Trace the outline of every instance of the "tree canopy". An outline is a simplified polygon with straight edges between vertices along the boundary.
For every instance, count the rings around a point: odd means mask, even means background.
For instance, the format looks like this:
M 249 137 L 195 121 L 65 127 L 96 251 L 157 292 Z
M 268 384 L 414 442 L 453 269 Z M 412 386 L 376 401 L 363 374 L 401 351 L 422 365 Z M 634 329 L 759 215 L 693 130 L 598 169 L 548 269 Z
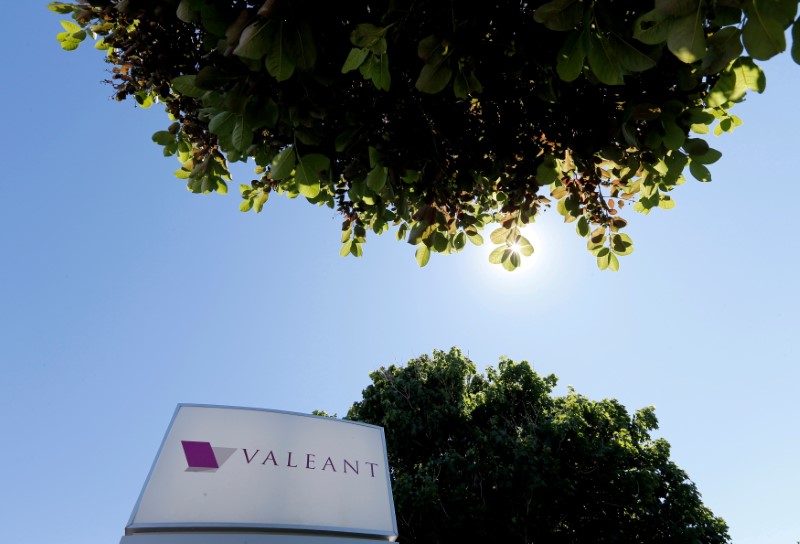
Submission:
M 461 542 L 507 543 L 522 542 L 576 543 L 729 543 L 727 524 L 704 506 L 693 482 L 669 459 L 670 445 L 663 439 L 649 436 L 658 424 L 652 408 L 643 408 L 632 415 L 616 400 L 593 401 L 571 390 L 565 396 L 554 396 L 555 376 L 538 376 L 527 363 L 505 359 L 482 375 L 456 348 L 411 360 L 403 367 L 392 365 L 371 373 L 372 383 L 363 392 L 363 399 L 352 406 L 346 418 L 382 426 L 385 432 L 400 539 L 407 544 Z
M 335 209 L 343 215 L 341 255 L 361 255 L 369 231 L 379 234 L 394 228 L 396 237 L 416 246 L 416 261 L 425 266 L 432 253 L 460 252 L 468 242 L 483 244 L 482 229 L 493 224 L 491 261 L 513 271 L 534 249 L 520 231 L 551 205 L 583 236 L 600 269 L 618 270 L 619 258 L 634 251 L 623 214 L 675 207 L 672 190 L 685 181 L 685 170 L 702 183 L 712 179 L 707 166 L 721 157 L 702 136 L 732 131 L 742 121 L 729 110 L 750 91 L 763 92 L 767 79 L 757 63 L 785 51 L 790 27 L 793 58 L 800 63 L 798 0 L 579 0 L 463 2 L 441 0 L 320 2 L 308 0 L 80 0 L 75 4 L 51 2 L 51 10 L 72 16 L 58 37 L 63 49 L 75 49 L 90 34 L 107 54 L 116 99 L 132 97 L 142 106 L 163 103 L 171 123 L 152 137 L 167 156 L 176 156 L 181 164 L 175 173 L 195 193 L 228 192 L 229 162 L 253 160 L 256 178 L 240 186 L 242 211 L 260 212 L 271 194 L 278 193 Z

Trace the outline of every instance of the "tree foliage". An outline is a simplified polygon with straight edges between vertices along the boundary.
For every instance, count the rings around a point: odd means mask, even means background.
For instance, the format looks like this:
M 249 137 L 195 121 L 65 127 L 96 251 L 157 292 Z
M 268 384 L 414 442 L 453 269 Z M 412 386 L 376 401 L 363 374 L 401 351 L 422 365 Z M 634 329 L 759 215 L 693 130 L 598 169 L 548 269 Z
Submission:
M 382 426 L 385 431 L 400 538 L 405 543 L 483 542 L 488 543 L 542 542 L 557 543 L 729 543 L 726 524 L 702 504 L 697 488 L 669 458 L 670 446 L 664 439 L 653 439 L 649 433 L 658 427 L 653 408 L 644 408 L 631 415 L 615 400 L 593 401 L 571 390 L 564 397 L 551 394 L 557 378 L 538 376 L 527 363 L 504 359 L 484 376 L 456 349 L 410 360 L 406 366 L 381 368 L 371 374 L 372 384 L 363 391 L 363 400 L 352 405 L 347 418 Z
M 453 253 L 484 241 L 479 231 L 493 224 L 491 261 L 513 271 L 533 249 L 520 230 L 552 205 L 586 242 L 601 269 L 618 270 L 619 258 L 634 251 L 622 212 L 674 208 L 671 191 L 683 182 L 686 169 L 699 181 L 711 181 L 709 165 L 721 157 L 701 136 L 731 131 L 742 121 L 729 110 L 750 91 L 763 92 L 766 78 L 757 63 L 787 49 L 786 32 L 798 35 L 797 0 L 579 0 L 464 2 L 449 0 L 319 2 L 298 0 L 86 0 L 77 4 L 50 3 L 52 11 L 73 15 L 57 38 L 64 49 L 73 50 L 89 35 L 100 38 L 96 46 L 106 50 L 117 99 L 132 97 L 142 106 L 162 102 L 173 123 L 152 138 L 181 164 L 175 173 L 195 193 L 227 192 L 230 162 L 253 160 L 257 178 L 241 186 L 241 210 L 260 212 L 271 194 L 278 193 L 334 208 L 343 215 L 341 255 L 360 255 L 369 230 L 379 234 L 394 228 L 397 237 L 417 246 L 416 261 L 426 265 L 432 253 Z M 800 43 L 793 41 L 791 55 L 800 61 Z

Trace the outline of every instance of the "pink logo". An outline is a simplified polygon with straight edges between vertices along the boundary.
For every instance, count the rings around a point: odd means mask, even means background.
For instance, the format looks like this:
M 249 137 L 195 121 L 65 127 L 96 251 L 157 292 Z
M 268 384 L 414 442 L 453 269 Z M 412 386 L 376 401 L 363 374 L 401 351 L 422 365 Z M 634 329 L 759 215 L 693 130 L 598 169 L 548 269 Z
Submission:
M 181 442 L 188 466 L 187 471 L 198 472 L 214 472 L 221 467 L 224 462 L 233 455 L 237 448 L 226 448 L 212 447 L 209 442 L 191 441 L 182 440 Z

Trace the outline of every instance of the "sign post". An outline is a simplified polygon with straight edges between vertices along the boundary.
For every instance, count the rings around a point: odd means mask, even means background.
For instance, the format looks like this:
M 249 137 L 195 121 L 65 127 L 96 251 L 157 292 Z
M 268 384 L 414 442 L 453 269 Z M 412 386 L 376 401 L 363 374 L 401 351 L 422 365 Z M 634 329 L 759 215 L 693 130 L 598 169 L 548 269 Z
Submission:
M 372 425 L 318 416 L 271 410 L 220 406 L 180 404 L 177 408 L 130 519 L 120 544 L 289 544 L 336 543 L 375 541 L 396 541 L 397 530 L 383 429 Z

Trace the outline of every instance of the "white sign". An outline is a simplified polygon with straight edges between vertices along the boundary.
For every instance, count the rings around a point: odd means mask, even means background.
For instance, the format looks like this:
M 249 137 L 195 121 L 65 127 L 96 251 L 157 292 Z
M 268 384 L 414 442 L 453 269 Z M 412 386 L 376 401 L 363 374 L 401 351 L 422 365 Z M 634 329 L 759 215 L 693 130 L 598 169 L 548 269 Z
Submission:
M 141 532 L 207 529 L 321 531 L 365 535 L 395 541 L 397 533 L 383 429 L 375 426 L 336 419 L 270 410 L 198 405 L 179 405 L 170 425 L 126 530 L 127 535 Z

